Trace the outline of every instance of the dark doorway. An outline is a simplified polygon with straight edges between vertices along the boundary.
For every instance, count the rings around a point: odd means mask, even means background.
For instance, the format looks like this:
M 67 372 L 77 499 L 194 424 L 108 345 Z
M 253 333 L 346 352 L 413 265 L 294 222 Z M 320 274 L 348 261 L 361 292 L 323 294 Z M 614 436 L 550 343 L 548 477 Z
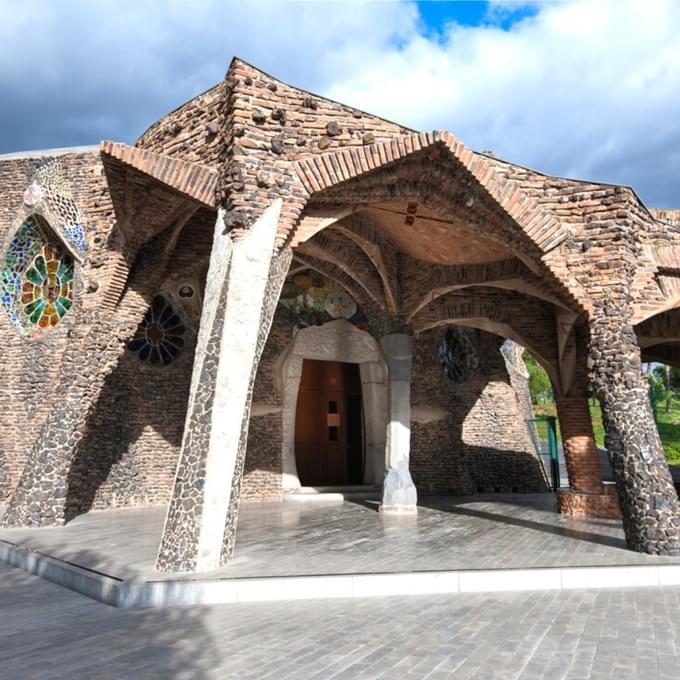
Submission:
M 364 457 L 361 385 L 358 365 L 338 362 L 304 360 L 297 402 L 295 434 L 295 450 L 298 475 L 303 486 L 336 486 L 362 484 L 364 475 Z

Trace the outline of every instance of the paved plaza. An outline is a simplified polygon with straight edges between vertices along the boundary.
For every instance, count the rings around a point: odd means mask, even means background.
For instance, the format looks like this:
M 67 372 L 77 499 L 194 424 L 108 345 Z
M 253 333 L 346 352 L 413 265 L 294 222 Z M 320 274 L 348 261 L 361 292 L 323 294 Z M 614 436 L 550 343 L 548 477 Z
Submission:
M 223 605 L 152 610 L 122 610 L 111 608 L 21 571 L 0 564 L 0 677 L 14 680 L 148 678 L 187 680 L 209 678 L 325 680 L 329 679 L 432 680 L 558 680 L 603 679 L 676 680 L 680 675 L 680 588 L 557 592 L 477 594 Z
M 570 518 L 555 512 L 553 495 L 515 495 L 421 498 L 418 516 L 388 516 L 378 513 L 376 500 L 336 503 L 314 502 L 244 503 L 241 511 L 234 557 L 230 565 L 210 574 L 223 577 L 284 576 L 295 575 L 584 566 L 611 566 L 680 563 L 680 559 L 640 554 L 626 549 L 620 520 Z M 155 573 L 154 563 L 165 512 L 165 507 L 98 511 L 80 516 L 62 528 L 0 529 L 0 540 L 16 543 L 83 566 L 125 579 L 177 577 Z

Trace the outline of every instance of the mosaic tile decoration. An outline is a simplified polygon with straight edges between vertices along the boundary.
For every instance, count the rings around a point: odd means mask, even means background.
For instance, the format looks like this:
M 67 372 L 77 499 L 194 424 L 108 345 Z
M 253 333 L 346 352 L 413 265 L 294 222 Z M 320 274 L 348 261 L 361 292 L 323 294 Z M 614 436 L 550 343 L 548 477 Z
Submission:
M 36 171 L 34 181 L 24 195 L 24 200 L 29 206 L 40 200 L 46 200 L 50 208 L 58 219 L 61 233 L 80 253 L 84 253 L 87 248 L 81 217 L 70 186 L 64 175 L 60 161 L 56 159 L 44 165 Z
M 128 344 L 128 349 L 135 354 L 140 361 L 154 365 L 166 366 L 172 363 L 186 343 L 187 330 L 186 326 L 169 301 L 162 294 L 155 296 L 133 338 Z
M 300 327 L 304 327 L 323 324 L 334 319 L 346 319 L 363 331 L 368 329 L 368 322 L 355 301 L 340 285 L 312 270 L 306 270 L 288 279 L 284 284 L 279 303 L 288 313 L 288 319 L 291 324 Z
M 12 323 L 22 335 L 31 337 L 43 330 L 57 325 L 73 305 L 73 288 L 74 266 L 73 260 L 35 217 L 28 217 L 16 232 L 6 251 L 0 272 L 0 300 Z

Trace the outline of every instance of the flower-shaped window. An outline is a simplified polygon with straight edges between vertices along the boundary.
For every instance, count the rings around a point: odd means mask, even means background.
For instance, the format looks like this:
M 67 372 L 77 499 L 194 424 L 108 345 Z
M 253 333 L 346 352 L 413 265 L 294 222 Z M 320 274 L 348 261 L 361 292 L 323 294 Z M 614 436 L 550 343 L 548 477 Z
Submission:
M 455 327 L 449 327 L 446 332 L 439 346 L 439 360 L 444 373 L 453 383 L 465 383 L 479 366 L 479 357 L 476 349 L 465 331 Z
M 56 326 L 71 308 L 73 303 L 74 260 L 66 253 L 63 247 L 51 234 L 48 228 L 32 216 L 25 220 L 13 237 L 6 251 L 0 274 L 0 299 L 12 323 L 22 335 L 33 336 L 49 328 Z
M 185 344 L 187 329 L 181 318 L 175 311 L 172 304 L 161 294 L 155 296 L 150 307 L 147 311 L 133 338 L 128 344 L 128 349 L 137 355 L 139 360 L 154 365 L 170 365 Z

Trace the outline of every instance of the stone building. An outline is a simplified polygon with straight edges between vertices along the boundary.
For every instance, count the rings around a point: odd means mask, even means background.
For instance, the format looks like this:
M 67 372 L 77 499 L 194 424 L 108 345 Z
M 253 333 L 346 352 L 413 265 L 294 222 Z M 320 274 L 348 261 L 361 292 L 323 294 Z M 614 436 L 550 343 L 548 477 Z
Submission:
M 507 339 L 529 350 L 546 369 L 554 390 L 571 485 L 558 495 L 562 512 L 600 516 L 622 515 L 627 541 L 633 550 L 664 553 L 680 550 L 678 502 L 648 403 L 640 361 L 680 362 L 680 211 L 648 209 L 630 188 L 547 176 L 468 148 L 447 131 L 421 133 L 285 84 L 235 58 L 223 81 L 153 124 L 133 146 L 107 141 L 96 147 L 0 156 L 0 212 L 3 369 L 0 433 L 0 499 L 8 503 L 4 526 L 56 526 L 89 509 L 151 504 L 169 505 L 156 566 L 165 571 L 203 571 L 225 563 L 232 555 L 239 501 L 277 499 L 303 486 L 374 485 L 382 488 L 382 512 L 415 513 L 418 494 L 543 491 L 546 484 L 529 442 L 514 353 L 498 351 Z M 604 486 L 588 409 L 590 393 L 601 401 L 616 490 Z

